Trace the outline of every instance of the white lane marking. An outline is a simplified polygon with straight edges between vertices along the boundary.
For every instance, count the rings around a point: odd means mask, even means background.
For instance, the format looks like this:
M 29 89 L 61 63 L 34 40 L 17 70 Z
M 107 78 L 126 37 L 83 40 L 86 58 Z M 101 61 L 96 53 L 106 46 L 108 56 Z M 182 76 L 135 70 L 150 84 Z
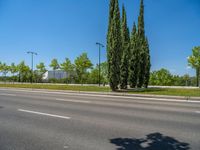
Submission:
M 190 101 L 190 100 L 186 102 L 193 103 L 200 103 L 200 99 L 199 101 L 192 100 Z
M 71 119 L 71 117 L 63 116 L 51 114 L 39 112 L 27 110 L 22 109 L 18 109 L 18 111 L 30 113 L 35 114 L 46 116 L 54 117 L 58 118 L 67 119 Z
M 12 89 L 8 89 L 11 91 L 27 92 L 36 93 L 52 94 L 72 95 L 77 94 L 76 96 L 80 95 L 85 96 L 101 97 L 119 98 L 130 99 L 136 100 L 139 99 L 144 100 L 159 101 L 174 102 L 182 102 L 186 103 L 184 102 L 193 103 L 200 103 L 200 99 L 199 101 L 193 100 L 180 100 L 182 99 L 177 100 L 173 98 L 166 99 L 162 98 L 158 98 L 142 97 L 137 96 L 133 97 L 125 96 L 109 95 L 102 95 L 94 94 L 80 93 L 76 92 L 70 93 L 57 92 L 43 91 L 36 91 L 24 90 Z M 1 90 L 9 90 L 7 89 L 0 89 Z
M 196 113 L 200 114 L 200 111 L 196 111 Z
M 14 94 L 12 94 L 0 93 L 0 96 L 17 96 Z
M 91 101 L 87 101 L 77 100 L 72 100 L 64 99 L 56 98 L 56 101 L 64 101 L 68 102 L 81 103 L 91 103 Z
M 68 146 L 64 146 L 64 149 L 68 149 L 69 147 Z

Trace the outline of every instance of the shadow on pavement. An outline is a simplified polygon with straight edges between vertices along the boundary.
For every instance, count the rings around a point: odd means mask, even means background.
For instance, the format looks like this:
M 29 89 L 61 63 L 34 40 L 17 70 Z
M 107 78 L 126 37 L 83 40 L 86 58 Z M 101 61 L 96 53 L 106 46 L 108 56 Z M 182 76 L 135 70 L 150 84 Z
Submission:
M 140 93 L 145 92 L 147 93 L 148 92 L 153 92 L 166 91 L 166 89 L 162 88 L 146 88 L 148 89 L 143 88 L 139 89 L 137 88 L 135 89 L 131 89 L 119 90 L 116 92 L 142 92 Z
M 147 135 L 146 138 L 137 139 L 133 138 L 120 138 L 112 139 L 109 141 L 119 147 L 115 150 L 189 150 L 190 148 L 188 143 L 184 143 L 179 141 L 172 137 L 162 135 L 161 133 L 154 133 Z

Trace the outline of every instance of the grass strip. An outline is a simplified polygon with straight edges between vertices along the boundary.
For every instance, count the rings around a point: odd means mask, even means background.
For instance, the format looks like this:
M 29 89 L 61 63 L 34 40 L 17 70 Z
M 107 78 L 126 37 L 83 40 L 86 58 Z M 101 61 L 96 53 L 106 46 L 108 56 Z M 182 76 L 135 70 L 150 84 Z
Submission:
M 79 91 L 98 92 L 111 92 L 110 88 L 108 87 L 89 86 L 73 85 L 56 85 L 49 84 L 51 85 L 45 84 L 0 84 L 0 87 L 15 88 L 29 88 L 40 89 L 59 90 L 64 90 Z M 200 97 L 200 89 L 193 89 L 175 88 L 150 88 L 146 89 L 137 89 L 122 91 L 117 91 L 122 93 L 137 94 L 143 94 L 160 95 L 177 96 L 196 97 Z

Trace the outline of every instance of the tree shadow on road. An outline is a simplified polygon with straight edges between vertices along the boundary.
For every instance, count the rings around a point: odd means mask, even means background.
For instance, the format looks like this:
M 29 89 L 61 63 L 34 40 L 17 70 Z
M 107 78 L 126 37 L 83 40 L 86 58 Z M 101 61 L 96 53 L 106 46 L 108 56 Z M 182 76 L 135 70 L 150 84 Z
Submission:
M 184 143 L 179 141 L 172 137 L 162 135 L 161 133 L 153 133 L 148 135 L 144 138 L 137 139 L 133 138 L 120 138 L 112 139 L 109 141 L 119 147 L 115 150 L 190 150 L 190 147 L 188 143 Z
M 167 89 L 161 88 L 136 88 L 134 89 L 128 89 L 120 90 L 116 91 L 122 93 L 124 92 L 128 92 L 131 93 L 138 92 L 142 93 L 146 92 L 144 93 L 153 92 L 165 91 Z

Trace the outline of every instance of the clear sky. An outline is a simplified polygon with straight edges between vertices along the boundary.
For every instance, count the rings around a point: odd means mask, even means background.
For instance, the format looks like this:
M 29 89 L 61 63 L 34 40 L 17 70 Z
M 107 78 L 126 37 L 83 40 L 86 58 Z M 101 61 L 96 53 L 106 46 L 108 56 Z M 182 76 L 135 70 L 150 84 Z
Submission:
M 25 52 L 30 50 L 35 51 L 39 54 L 35 59 L 35 63 L 45 62 L 47 68 L 52 58 L 57 58 L 61 62 L 67 57 L 73 61 L 75 57 L 79 55 L 83 52 L 87 52 L 94 65 L 98 63 L 98 50 L 95 44 L 97 41 L 106 44 L 106 38 L 108 19 L 109 0 L 0 0 L 0 60 L 9 64 L 12 62 L 18 63 L 24 59 L 29 66 L 30 64 L 30 56 Z M 191 53 L 192 47 L 200 45 L 200 0 L 145 0 L 145 17 L 146 33 L 148 37 L 150 45 L 152 66 L 152 70 L 159 69 L 163 67 L 168 69 L 175 74 L 183 74 L 187 73 L 194 74 L 194 71 L 186 69 L 187 67 L 187 58 Z M 139 0 L 119 0 L 120 6 L 124 3 L 127 11 L 128 23 L 131 31 L 134 20 L 136 23 L 139 9 Z M 106 49 L 102 49 L 102 60 L 106 60 Z

